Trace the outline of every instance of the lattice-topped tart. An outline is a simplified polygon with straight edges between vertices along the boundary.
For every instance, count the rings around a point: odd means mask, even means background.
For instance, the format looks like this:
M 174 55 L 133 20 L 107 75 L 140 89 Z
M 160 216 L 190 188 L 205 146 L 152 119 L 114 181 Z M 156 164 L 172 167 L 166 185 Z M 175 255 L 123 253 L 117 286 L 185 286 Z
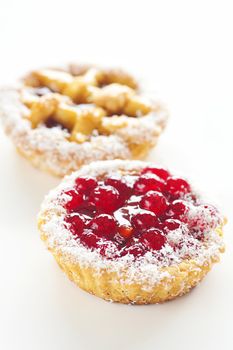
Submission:
M 155 145 L 159 136 L 165 125 L 167 113 L 160 103 L 148 99 L 139 92 L 138 86 L 134 78 L 121 70 L 111 69 L 104 69 L 92 66 L 71 65 L 66 69 L 39 69 L 26 76 L 18 89 L 6 89 L 0 93 L 0 112 L 6 133 L 10 135 L 19 152 L 31 161 L 35 166 L 59 176 L 65 175 L 94 160 L 140 158 L 146 155 L 151 147 Z
M 82 168 L 64 179 L 59 186 L 48 195 L 42 205 L 39 217 L 39 230 L 43 239 L 61 267 L 76 284 L 85 290 L 107 300 L 138 304 L 162 302 L 179 296 L 187 292 L 205 276 L 224 250 L 222 235 L 223 218 L 215 207 L 204 202 L 185 179 L 173 176 L 168 170 L 157 167 L 153 164 L 138 161 L 114 160 L 95 162 Z

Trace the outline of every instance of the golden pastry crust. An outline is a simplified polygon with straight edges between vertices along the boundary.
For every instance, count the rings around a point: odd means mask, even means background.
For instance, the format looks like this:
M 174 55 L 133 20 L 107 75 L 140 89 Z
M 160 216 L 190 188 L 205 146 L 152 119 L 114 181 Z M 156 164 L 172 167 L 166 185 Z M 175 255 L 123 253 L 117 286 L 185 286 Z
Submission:
M 73 65 L 63 69 L 43 69 L 35 71 L 29 74 L 18 88 L 2 90 L 0 94 L 0 114 L 5 131 L 11 138 L 19 152 L 35 166 L 56 176 L 63 176 L 94 160 L 121 159 L 131 159 L 144 158 L 156 143 L 166 123 L 167 117 L 167 110 L 161 103 L 148 100 L 138 92 L 138 85 L 132 76 L 120 70 L 104 69 L 91 66 L 83 66 Z M 56 126 L 51 128 L 51 122 Z
M 122 284 L 122 280 L 127 279 L 127 270 L 120 278 L 116 272 L 110 272 L 106 269 L 97 270 L 92 267 L 85 268 L 76 263 L 74 263 L 67 261 L 67 257 L 57 253 L 56 250 L 49 248 L 61 269 L 66 273 L 70 280 L 74 282 L 80 288 L 90 293 L 108 301 L 112 301 L 127 304 L 152 304 L 164 302 L 186 294 L 202 280 L 211 269 L 214 263 L 219 262 L 219 257 L 215 256 L 215 255 L 201 264 L 196 263 L 195 260 L 186 260 L 175 266 L 164 268 L 162 272 L 166 275 L 160 282 L 156 284 L 150 289 L 146 290 L 144 285 L 139 283 Z M 46 237 L 41 229 L 41 238 L 46 241 Z M 39 228 L 43 226 L 43 222 L 39 220 Z M 222 235 L 222 231 L 219 227 L 218 231 L 220 235 Z M 224 253 L 224 248 L 220 248 L 220 252 Z
M 106 174 L 111 169 L 121 169 L 124 173 L 136 169 L 142 169 L 147 163 L 136 161 L 118 161 L 97 162 L 85 167 L 65 179 L 58 188 L 51 192 L 42 206 L 38 219 L 38 226 L 41 237 L 61 268 L 76 285 L 88 292 L 106 300 L 123 303 L 142 304 L 149 304 L 158 303 L 173 299 L 186 293 L 198 284 L 210 270 L 215 262 L 219 262 L 220 254 L 224 252 L 224 245 L 222 239 L 223 232 L 222 227 L 223 223 L 212 233 L 212 237 L 194 258 L 184 258 L 180 263 L 174 263 L 168 266 L 157 266 L 142 260 L 142 265 L 137 265 L 133 266 L 133 261 L 122 260 L 116 263 L 102 260 L 101 256 L 89 251 L 84 248 L 76 247 L 77 243 L 73 243 L 69 241 L 69 235 L 64 228 L 59 232 L 62 222 L 60 218 L 63 214 L 62 209 L 54 204 L 56 200 L 57 195 L 66 184 L 67 189 L 77 176 L 100 174 Z

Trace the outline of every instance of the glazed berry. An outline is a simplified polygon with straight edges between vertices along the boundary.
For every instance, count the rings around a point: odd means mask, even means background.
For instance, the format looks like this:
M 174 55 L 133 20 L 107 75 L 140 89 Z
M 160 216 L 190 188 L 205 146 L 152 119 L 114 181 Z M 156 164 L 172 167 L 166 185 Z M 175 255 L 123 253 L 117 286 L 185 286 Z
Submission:
M 138 257 L 143 256 L 146 252 L 146 250 L 144 246 L 140 243 L 136 242 L 133 239 L 132 242 L 130 242 L 124 247 L 120 253 L 121 256 L 126 256 L 124 255 L 130 254 L 134 256 L 134 257 Z
M 127 254 L 131 254 L 135 257 L 137 257 L 141 256 L 145 254 L 145 249 L 143 249 L 143 247 L 137 244 L 136 244 L 132 246 L 127 249 Z
M 118 229 L 119 234 L 125 239 L 127 239 L 131 237 L 132 237 L 133 233 L 133 227 L 123 226 L 119 226 Z
M 188 212 L 188 208 L 184 201 L 180 200 L 176 200 L 174 201 L 173 201 L 169 208 L 171 216 L 174 218 L 180 218 L 180 217 Z
M 136 231 L 142 231 L 148 229 L 157 225 L 157 219 L 155 214 L 151 212 L 147 211 L 149 212 L 143 211 L 145 212 L 138 213 L 132 216 L 131 221 L 132 224 Z
M 195 208 L 195 215 L 187 215 L 187 221 L 188 225 L 191 230 L 197 230 L 203 233 L 207 233 L 211 230 L 216 229 L 216 228 L 220 223 L 220 219 L 218 215 L 215 207 L 208 205 L 200 205 L 198 206 L 193 208 L 194 209 Z
M 82 234 L 81 241 L 81 242 L 87 247 L 91 249 L 95 249 L 99 247 L 99 244 L 101 240 L 101 238 L 97 236 L 97 235 L 92 232 L 88 230 L 87 230 Z
M 87 195 L 88 194 L 97 186 L 97 182 L 94 178 L 90 177 L 80 177 L 75 180 L 76 185 L 76 189 L 79 193 Z
M 118 231 L 117 232 L 114 236 L 113 238 L 114 242 L 118 244 L 119 246 L 123 246 L 125 244 L 126 240 L 123 236 L 122 237 Z
M 84 201 L 83 195 L 79 193 L 75 190 L 69 190 L 64 193 L 70 197 L 66 203 L 65 206 L 66 209 L 70 211 L 78 209 L 83 203 Z
M 157 229 L 151 229 L 146 232 L 140 237 L 140 242 L 150 249 L 155 250 L 159 250 L 164 246 L 166 242 L 166 238 L 163 234 L 161 230 Z
M 140 207 L 146 210 L 147 210 L 151 211 L 157 215 L 161 215 L 162 214 L 166 211 L 167 207 L 167 203 L 166 199 L 161 192 L 149 191 L 148 193 L 143 196 L 140 202 Z
M 163 192 L 165 187 L 163 180 L 162 180 L 157 176 L 153 174 L 143 174 L 145 175 L 141 175 L 135 183 L 134 186 L 134 190 L 135 194 L 144 194 L 151 190 L 161 192 Z
M 99 253 L 103 256 L 109 259 L 114 258 L 120 255 L 119 254 L 118 248 L 116 244 L 112 242 L 107 242 L 107 241 L 105 242 L 100 242 L 99 247 Z
M 89 224 L 88 226 L 96 235 L 106 237 L 104 238 L 109 238 L 113 237 L 116 231 L 116 222 L 114 218 L 110 215 L 106 214 L 100 214 L 92 219 Z
M 65 221 L 70 224 L 70 228 L 71 232 L 75 235 L 78 235 L 82 233 L 84 229 L 86 221 L 83 215 L 82 215 L 78 213 L 71 213 L 66 216 Z
M 156 175 L 160 178 L 164 180 L 168 180 L 167 179 L 170 175 L 170 174 L 167 170 L 163 168 L 152 167 L 148 167 L 144 169 L 143 168 L 142 174 L 146 174 L 151 173 Z
M 179 220 L 173 219 L 167 219 L 163 224 L 163 228 L 168 231 L 176 230 L 177 229 L 181 226 L 181 222 Z
M 120 205 L 121 204 L 119 192 L 113 187 L 111 186 L 101 185 L 97 187 L 91 192 L 89 199 L 89 204 L 94 205 L 98 211 L 104 212 L 106 213 L 110 213 L 117 209 Z
M 132 192 L 132 188 L 122 180 L 113 177 L 109 177 L 109 178 L 105 180 L 105 184 L 113 187 L 118 190 L 119 194 L 123 201 L 127 200 L 130 196 Z
M 191 228 L 191 235 L 196 239 L 200 241 L 203 241 L 205 238 L 205 233 L 203 231 L 199 230 L 192 230 Z
M 190 192 L 191 190 L 190 186 L 186 180 L 181 178 L 175 177 L 169 177 L 167 180 L 167 184 L 166 188 L 168 193 L 173 197 L 175 198 L 179 198 L 181 196 Z

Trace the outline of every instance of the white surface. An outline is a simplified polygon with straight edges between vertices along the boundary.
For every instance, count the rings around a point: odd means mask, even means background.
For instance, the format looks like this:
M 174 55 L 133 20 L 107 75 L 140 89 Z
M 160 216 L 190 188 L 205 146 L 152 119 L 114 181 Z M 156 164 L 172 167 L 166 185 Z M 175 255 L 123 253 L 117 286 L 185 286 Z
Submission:
M 174 349 L 220 349 L 229 350 L 233 348 L 233 304 L 232 300 L 233 290 L 232 204 L 233 192 L 232 180 L 233 122 L 232 88 L 233 74 L 232 66 L 233 56 L 231 49 L 233 31 L 231 1 L 58 1 L 0 1 L 0 35 L 1 51 L 0 84 L 12 81 L 28 68 L 78 59 L 104 63 L 113 63 L 130 68 L 142 77 L 151 88 L 158 91 L 169 107 L 171 114 L 169 125 L 151 159 L 176 169 L 190 177 L 202 188 L 208 191 L 229 218 L 225 231 L 227 250 L 221 261 L 199 286 L 186 296 L 162 305 L 134 307 L 107 303 L 76 288 L 62 273 L 51 256 L 40 241 L 36 228 L 36 215 L 41 201 L 48 190 L 57 184 L 58 180 L 34 169 L 23 159 L 17 155 L 10 141 L 0 131 L 0 259 L 1 277 L 0 300 L 0 350 L 16 350 L 119 349 L 157 349 L 161 350 Z

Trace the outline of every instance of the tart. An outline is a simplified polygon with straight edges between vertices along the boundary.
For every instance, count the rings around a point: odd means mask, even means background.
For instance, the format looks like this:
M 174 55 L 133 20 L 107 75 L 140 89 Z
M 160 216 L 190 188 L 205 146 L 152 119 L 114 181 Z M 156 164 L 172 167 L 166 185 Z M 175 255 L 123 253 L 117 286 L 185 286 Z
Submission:
M 124 303 L 141 304 L 158 303 L 181 296 L 197 285 L 208 272 L 224 250 L 222 235 L 223 218 L 215 207 L 203 201 L 184 178 L 174 176 L 167 170 L 141 161 L 114 160 L 95 162 L 84 167 L 63 179 L 60 185 L 49 193 L 42 205 L 38 220 L 38 226 L 42 238 L 60 266 L 70 279 L 86 291 L 104 299 Z
M 80 166 L 97 160 L 143 158 L 156 143 L 166 123 L 167 115 L 166 109 L 158 102 L 150 100 L 140 93 L 138 85 L 134 78 L 124 71 L 117 69 L 106 69 L 93 66 L 71 65 L 62 69 L 40 69 L 32 72 L 25 77 L 16 89 L 4 89 L 0 95 L 0 113 L 5 131 L 11 138 L 19 152 L 37 167 L 58 176 L 63 176 L 77 170 Z

